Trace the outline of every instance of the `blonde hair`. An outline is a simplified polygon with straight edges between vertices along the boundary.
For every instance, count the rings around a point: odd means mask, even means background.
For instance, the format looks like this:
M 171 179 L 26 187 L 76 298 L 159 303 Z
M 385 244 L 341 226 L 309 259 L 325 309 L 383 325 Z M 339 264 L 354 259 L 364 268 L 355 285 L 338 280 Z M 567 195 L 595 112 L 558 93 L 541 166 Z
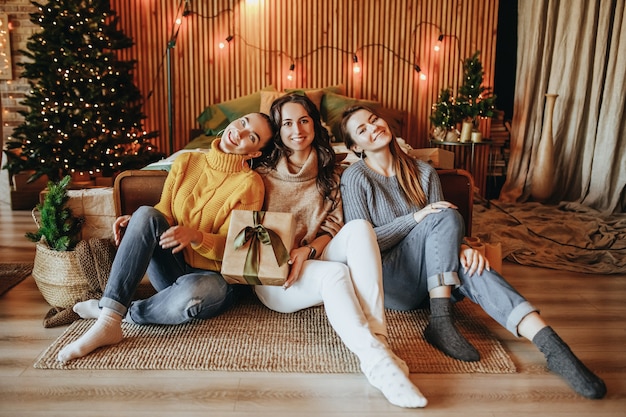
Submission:
M 414 159 L 402 150 L 394 136 L 389 145 L 390 151 L 393 157 L 393 164 L 399 184 L 408 203 L 412 203 L 419 207 L 424 207 L 427 203 L 427 197 L 421 185 L 421 177 L 420 172 Z M 344 111 L 341 123 L 341 132 L 345 146 L 350 150 L 355 143 L 347 127 L 348 120 L 359 110 L 365 110 L 381 118 L 380 114 L 366 106 L 359 105 L 350 107 Z M 360 153 L 354 152 L 362 158 L 366 157 L 363 151 Z

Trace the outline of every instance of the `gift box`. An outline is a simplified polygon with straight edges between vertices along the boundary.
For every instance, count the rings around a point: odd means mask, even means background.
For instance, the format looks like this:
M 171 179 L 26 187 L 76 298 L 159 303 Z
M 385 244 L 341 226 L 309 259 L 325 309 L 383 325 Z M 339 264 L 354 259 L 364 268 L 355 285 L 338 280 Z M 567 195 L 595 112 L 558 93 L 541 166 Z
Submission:
M 435 168 L 444 169 L 454 169 L 454 164 L 455 154 L 452 152 L 438 148 L 422 148 L 418 149 L 412 149 L 408 151 L 408 155 L 426 162 L 430 164 Z
M 229 227 L 221 272 L 225 280 L 232 284 L 265 285 L 284 285 L 289 272 L 288 260 L 290 252 L 293 247 L 295 234 L 295 220 L 292 213 L 287 213 L 238 210 L 233 210 Z
M 86 240 L 93 238 L 113 239 L 113 225 L 116 219 L 115 212 L 115 207 L 113 195 L 113 188 L 108 187 L 68 190 L 69 199 L 67 205 L 72 211 L 75 216 L 83 216 L 84 222 L 81 231 L 81 239 Z
M 71 209 L 73 216 L 84 218 L 84 222 L 81 228 L 81 240 L 88 240 L 92 238 L 109 239 L 113 239 L 113 225 L 116 219 L 115 210 L 115 206 L 112 187 L 97 187 L 72 190 L 67 191 L 68 198 L 67 207 Z M 43 202 L 47 189 L 41 192 L 40 200 Z

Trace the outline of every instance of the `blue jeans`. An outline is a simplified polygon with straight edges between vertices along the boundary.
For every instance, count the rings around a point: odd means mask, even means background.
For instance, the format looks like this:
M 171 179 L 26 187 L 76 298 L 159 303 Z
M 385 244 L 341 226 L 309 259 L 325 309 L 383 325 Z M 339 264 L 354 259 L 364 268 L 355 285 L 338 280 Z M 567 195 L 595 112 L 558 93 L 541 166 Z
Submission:
M 100 307 L 111 308 L 131 322 L 139 324 L 179 324 L 194 319 L 205 319 L 218 315 L 231 305 L 234 297 L 232 288 L 218 272 L 193 268 L 186 263 L 182 252 L 173 254 L 171 249 L 162 249 L 159 243 L 160 235 L 170 227 L 162 213 L 152 207 L 143 206 L 135 211 L 126 229 L 114 260 L 106 287 L 99 303 Z M 146 272 L 157 293 L 148 299 L 131 302 L 133 295 Z
M 518 336 L 517 325 L 528 314 L 537 310 L 499 274 L 494 269 L 470 276 L 464 272 L 460 264 L 459 249 L 464 233 L 463 219 L 456 209 L 443 209 L 440 213 L 432 214 L 416 225 L 410 233 L 394 248 L 382 254 L 385 307 L 398 310 L 410 310 L 426 307 L 429 299 L 429 292 L 432 288 L 442 285 L 453 285 L 453 301 L 459 301 L 465 297 L 480 305 L 486 313 L 512 333 Z

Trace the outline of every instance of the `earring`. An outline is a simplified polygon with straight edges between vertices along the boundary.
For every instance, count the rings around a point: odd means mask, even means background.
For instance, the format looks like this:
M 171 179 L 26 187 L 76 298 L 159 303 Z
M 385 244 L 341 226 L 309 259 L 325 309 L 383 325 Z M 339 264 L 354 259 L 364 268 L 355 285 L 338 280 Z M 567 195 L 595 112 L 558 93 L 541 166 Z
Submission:
M 222 129 L 222 130 L 218 132 L 216 136 L 221 138 L 222 135 L 225 131 L 225 129 Z
M 364 157 L 364 153 L 362 150 L 360 153 L 360 158 L 362 161 Z
M 242 160 L 242 170 L 245 169 L 246 165 L 246 162 L 248 162 L 248 166 L 251 170 L 253 166 L 253 158 L 251 158 L 247 160 L 245 158 L 243 159 Z

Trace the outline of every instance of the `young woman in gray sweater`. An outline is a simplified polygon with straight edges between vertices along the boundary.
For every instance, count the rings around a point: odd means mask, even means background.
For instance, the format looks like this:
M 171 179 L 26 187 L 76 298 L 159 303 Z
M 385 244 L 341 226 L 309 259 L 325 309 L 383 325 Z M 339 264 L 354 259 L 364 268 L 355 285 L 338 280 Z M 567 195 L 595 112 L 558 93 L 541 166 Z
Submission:
M 455 328 L 450 314 L 451 300 L 459 300 L 465 297 L 480 305 L 489 315 L 515 335 L 524 337 L 533 342 L 546 357 L 548 368 L 563 377 L 576 392 L 588 398 L 602 398 L 606 393 L 605 383 L 587 368 L 572 352 L 568 346 L 546 323 L 535 308 L 489 265 L 481 254 L 462 243 L 464 229 L 462 217 L 451 203 L 444 200 L 438 175 L 430 165 L 406 155 L 398 145 L 386 121 L 369 108 L 357 105 L 344 111 L 341 128 L 345 145 L 363 159 L 346 168 L 341 178 L 341 189 L 345 220 L 365 219 L 374 226 L 382 257 L 385 304 L 389 308 L 407 310 L 423 307 L 430 299 L 431 317 L 424 335 L 429 342 L 447 354 L 461 359 L 472 354 L 470 346 Z

